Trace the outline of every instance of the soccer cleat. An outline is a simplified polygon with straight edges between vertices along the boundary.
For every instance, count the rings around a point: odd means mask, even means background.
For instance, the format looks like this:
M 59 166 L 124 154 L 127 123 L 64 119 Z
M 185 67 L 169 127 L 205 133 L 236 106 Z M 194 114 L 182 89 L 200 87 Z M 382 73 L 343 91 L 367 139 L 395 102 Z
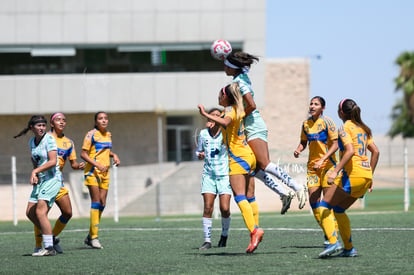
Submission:
M 103 247 L 100 243 L 98 239 L 99 238 L 94 238 L 96 239 L 91 239 L 91 247 L 97 249 L 103 249 Z
M 57 253 L 62 254 L 63 252 L 63 251 L 60 245 L 59 244 L 60 240 L 59 238 L 54 236 L 53 239 L 53 247 L 54 249 Z
M 330 245 L 329 240 L 325 240 L 324 243 L 324 247 L 325 249 Z
M 39 252 L 35 252 L 31 255 L 35 257 L 44 256 L 55 256 L 56 254 L 56 252 L 52 246 L 50 247 L 48 247 L 43 249 L 43 248 L 38 251 Z
M 204 242 L 203 245 L 198 249 L 201 250 L 206 250 L 211 248 L 212 247 L 210 242 Z
M 85 238 L 84 243 L 87 244 L 85 245 L 92 246 L 91 241 L 91 239 L 89 235 Z
M 332 244 L 330 244 L 326 247 L 324 251 L 319 254 L 319 258 L 325 258 L 329 256 L 342 250 L 342 248 L 341 244 L 337 241 L 336 243 Z
M 35 247 L 33 253 L 36 253 L 40 251 L 41 249 L 42 251 L 42 247 Z
M 289 191 L 288 194 L 281 197 L 282 203 L 281 214 L 284 215 L 290 207 L 292 199 L 294 198 L 295 194 L 293 191 Z
M 304 207 L 305 205 L 307 200 L 306 191 L 307 193 L 307 189 L 308 188 L 304 187 L 300 190 L 296 192 L 298 193 L 296 193 L 299 203 L 299 209 L 305 208 Z
M 340 257 L 356 257 L 358 256 L 357 251 L 354 247 L 353 248 L 348 250 L 349 249 L 345 249 L 337 256 Z
M 253 253 L 257 248 L 259 244 L 263 239 L 264 232 L 262 229 L 258 228 L 257 228 L 250 234 L 251 236 L 251 240 L 247 249 L 246 248 L 246 253 Z
M 225 236 L 221 235 L 218 245 L 218 247 L 226 247 L 227 237 L 229 236 Z

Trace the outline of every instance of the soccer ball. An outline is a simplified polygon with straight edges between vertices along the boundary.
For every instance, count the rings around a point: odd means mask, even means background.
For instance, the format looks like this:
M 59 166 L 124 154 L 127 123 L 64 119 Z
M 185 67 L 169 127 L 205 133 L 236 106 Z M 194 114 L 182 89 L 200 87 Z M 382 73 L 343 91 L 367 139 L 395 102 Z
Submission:
M 218 60 L 222 60 L 221 61 L 225 60 L 227 56 L 231 53 L 232 49 L 231 45 L 228 41 L 224 40 L 217 40 L 213 42 L 210 48 L 211 53 L 212 57 Z

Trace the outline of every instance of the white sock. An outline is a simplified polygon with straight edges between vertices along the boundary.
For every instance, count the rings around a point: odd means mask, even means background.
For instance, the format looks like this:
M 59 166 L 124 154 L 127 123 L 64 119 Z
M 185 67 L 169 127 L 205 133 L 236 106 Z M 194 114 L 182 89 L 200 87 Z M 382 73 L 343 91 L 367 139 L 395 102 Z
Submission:
M 204 239 L 205 242 L 210 242 L 211 244 L 211 238 L 212 222 L 212 218 L 207 218 L 203 217 L 202 220 L 203 227 Z
M 273 175 L 285 184 L 297 192 L 298 191 L 299 191 L 304 187 L 299 184 L 292 178 L 281 168 L 275 164 L 271 162 L 266 166 L 265 171 L 272 174 Z
M 53 246 L 53 235 L 42 235 L 43 239 L 44 248 L 45 248 Z
M 228 232 L 230 227 L 231 217 L 225 218 L 222 217 L 221 221 L 222 223 L 222 231 L 221 235 L 226 237 L 227 235 L 228 237 Z
M 273 180 L 271 176 L 262 170 L 258 170 L 256 174 L 255 173 L 255 177 L 259 179 L 268 187 L 273 191 L 277 193 L 280 197 L 284 196 L 288 194 L 288 192 L 284 186 L 280 184 L 278 184 Z

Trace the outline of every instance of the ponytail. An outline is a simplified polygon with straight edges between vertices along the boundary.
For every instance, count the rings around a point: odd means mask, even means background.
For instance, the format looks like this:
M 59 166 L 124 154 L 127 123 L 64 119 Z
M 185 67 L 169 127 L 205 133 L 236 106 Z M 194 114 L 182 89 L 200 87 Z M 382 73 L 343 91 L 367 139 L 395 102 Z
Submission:
M 47 124 L 47 122 L 43 115 L 33 115 L 29 121 L 26 128 L 25 128 L 15 136 L 13 137 L 16 138 L 17 138 L 21 136 L 26 134 L 34 125 L 39 123 L 43 123 Z
M 244 111 L 243 99 L 240 90 L 239 85 L 236 81 L 231 84 L 227 85 L 224 89 L 225 94 L 226 94 L 229 99 L 230 106 L 231 105 L 236 105 L 236 116 L 238 120 Z
M 350 99 L 345 99 L 341 101 L 339 105 L 339 109 L 342 114 L 346 120 L 350 120 L 358 126 L 360 127 L 367 133 L 368 137 L 372 137 L 372 132 L 370 128 L 362 121 L 361 116 L 361 110 L 354 100 Z

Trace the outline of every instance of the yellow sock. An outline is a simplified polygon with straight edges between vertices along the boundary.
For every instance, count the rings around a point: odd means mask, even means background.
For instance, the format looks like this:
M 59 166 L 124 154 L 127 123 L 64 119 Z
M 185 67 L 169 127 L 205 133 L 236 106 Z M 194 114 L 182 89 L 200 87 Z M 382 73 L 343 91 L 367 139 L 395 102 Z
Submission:
M 352 241 L 350 221 L 346 213 L 335 213 L 336 218 L 338 223 L 339 230 L 344 244 L 344 248 L 350 250 L 353 246 Z
M 335 229 L 335 224 L 333 215 L 331 210 L 325 207 L 321 206 L 318 208 L 320 209 L 321 225 L 324 231 L 325 235 L 328 239 L 330 244 L 333 244 L 337 242 L 337 232 Z
M 67 224 L 68 220 L 62 216 L 60 216 L 58 220 L 56 222 L 54 226 L 52 231 L 53 235 L 54 236 L 58 236 L 60 234 Z
M 250 205 L 252 209 L 254 219 L 256 226 L 259 226 L 259 210 L 257 201 L 252 201 L 254 202 L 250 202 Z
M 98 237 L 99 222 L 100 218 L 99 219 L 100 213 L 99 209 L 100 203 L 94 203 L 94 201 L 91 205 L 90 214 L 90 229 L 89 236 L 93 239 Z
M 255 227 L 255 221 L 254 219 L 252 207 L 250 205 L 247 200 L 242 200 L 237 203 L 241 212 L 246 226 L 250 232 L 254 232 L 253 231 Z
M 35 242 L 35 246 L 36 248 L 41 247 L 42 247 L 42 240 L 43 242 L 42 234 L 39 228 L 35 225 L 34 228 Z
M 312 208 L 313 216 L 314 214 L 315 219 L 320 227 L 323 229 L 321 224 L 320 211 L 319 207 L 315 208 Z

